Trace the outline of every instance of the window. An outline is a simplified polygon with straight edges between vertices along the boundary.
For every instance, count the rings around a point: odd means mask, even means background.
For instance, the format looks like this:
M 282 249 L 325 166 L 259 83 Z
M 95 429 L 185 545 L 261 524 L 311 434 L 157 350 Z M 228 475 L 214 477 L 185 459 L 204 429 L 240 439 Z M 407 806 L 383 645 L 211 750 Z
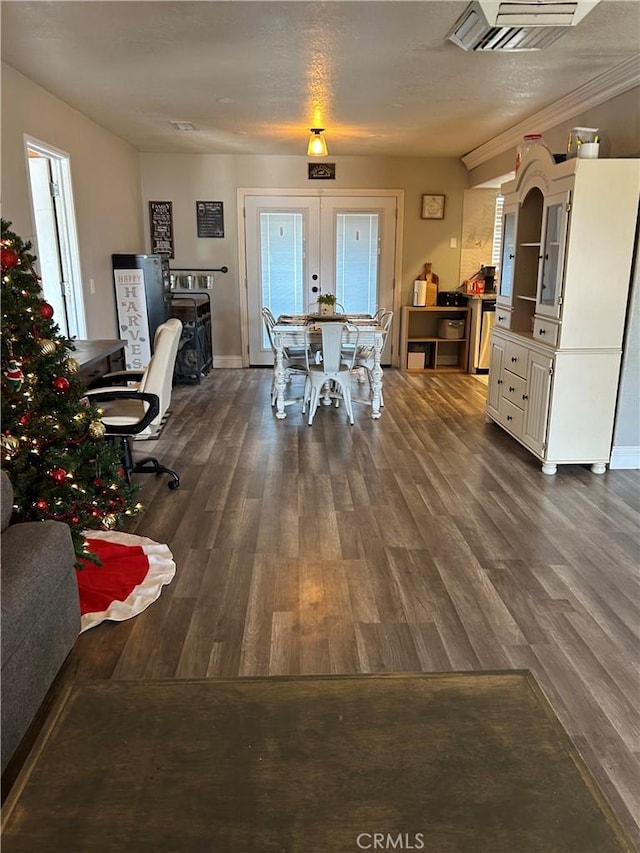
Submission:
M 493 242 L 491 263 L 498 268 L 501 260 L 503 218 L 504 198 L 500 193 L 496 197 L 494 220 Z

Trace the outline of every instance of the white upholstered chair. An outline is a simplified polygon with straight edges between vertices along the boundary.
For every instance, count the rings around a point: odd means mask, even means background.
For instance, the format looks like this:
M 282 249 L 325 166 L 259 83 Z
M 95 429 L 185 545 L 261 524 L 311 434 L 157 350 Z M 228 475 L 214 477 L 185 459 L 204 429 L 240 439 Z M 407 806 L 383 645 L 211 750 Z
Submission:
M 169 487 L 174 489 L 179 486 L 179 476 L 172 470 L 162 465 L 153 457 L 147 457 L 137 462 L 133 460 L 130 441 L 134 438 L 154 438 L 154 427 L 158 427 L 170 404 L 174 368 L 183 324 L 175 318 L 161 325 L 157 333 L 152 357 L 136 385 L 123 383 L 134 380 L 135 371 L 123 371 L 106 376 L 110 383 L 119 380 L 123 384 L 98 387 L 87 391 L 86 395 L 100 406 L 104 413 L 101 419 L 106 429 L 106 436 L 112 440 L 120 442 L 123 456 L 123 466 L 128 479 L 135 473 L 165 473 L 170 476 Z

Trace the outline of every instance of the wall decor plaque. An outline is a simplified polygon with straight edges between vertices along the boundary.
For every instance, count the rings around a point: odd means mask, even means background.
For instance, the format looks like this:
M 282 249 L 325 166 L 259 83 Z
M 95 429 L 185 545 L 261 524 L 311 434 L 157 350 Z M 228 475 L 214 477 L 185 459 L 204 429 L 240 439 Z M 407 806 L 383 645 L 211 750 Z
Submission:
M 196 201 L 197 229 L 197 236 L 200 238 L 220 238 L 224 237 L 223 201 Z
M 149 215 L 151 239 L 151 254 L 161 254 L 174 259 L 173 227 L 172 216 L 172 201 L 149 201 Z
M 444 219 L 445 201 L 445 195 L 435 194 L 423 194 L 422 199 L 421 218 L 426 219 Z
M 308 178 L 311 180 L 335 179 L 336 175 L 335 167 L 335 163 L 308 163 Z

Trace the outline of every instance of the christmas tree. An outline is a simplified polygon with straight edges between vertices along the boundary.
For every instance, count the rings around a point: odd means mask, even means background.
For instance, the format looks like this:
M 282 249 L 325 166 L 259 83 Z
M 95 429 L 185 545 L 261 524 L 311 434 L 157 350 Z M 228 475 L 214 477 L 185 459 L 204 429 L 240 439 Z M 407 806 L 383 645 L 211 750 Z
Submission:
M 2 403 L 2 465 L 9 475 L 14 489 L 14 521 L 54 519 L 66 522 L 70 527 L 78 558 L 91 558 L 82 535 L 85 529 L 113 529 L 142 508 L 134 499 L 135 488 L 127 483 L 118 447 L 106 440 L 100 409 L 84 396 L 85 385 L 78 375 L 78 362 L 73 357 L 73 343 L 60 334 L 60 329 L 53 319 L 53 307 L 43 299 L 38 276 L 33 267 L 35 256 L 30 253 L 31 246 L 10 230 L 11 223 L 2 219 L 0 252 L 2 311 L 1 369 Z

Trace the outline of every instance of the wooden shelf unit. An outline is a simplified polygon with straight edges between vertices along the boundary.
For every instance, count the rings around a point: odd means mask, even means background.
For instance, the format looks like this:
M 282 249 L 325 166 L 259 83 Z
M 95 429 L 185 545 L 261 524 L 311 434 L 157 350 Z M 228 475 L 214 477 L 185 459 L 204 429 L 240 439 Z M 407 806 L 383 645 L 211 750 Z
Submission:
M 401 366 L 403 371 L 420 373 L 435 372 L 465 372 L 467 368 L 469 329 L 469 307 L 442 306 L 424 307 L 403 306 L 401 314 L 401 351 L 402 361 Z M 442 319 L 464 320 L 464 330 L 462 338 L 458 339 L 443 338 L 438 335 L 438 323 Z M 424 346 L 425 363 L 423 367 L 408 367 L 408 360 L 411 344 L 419 344 Z

